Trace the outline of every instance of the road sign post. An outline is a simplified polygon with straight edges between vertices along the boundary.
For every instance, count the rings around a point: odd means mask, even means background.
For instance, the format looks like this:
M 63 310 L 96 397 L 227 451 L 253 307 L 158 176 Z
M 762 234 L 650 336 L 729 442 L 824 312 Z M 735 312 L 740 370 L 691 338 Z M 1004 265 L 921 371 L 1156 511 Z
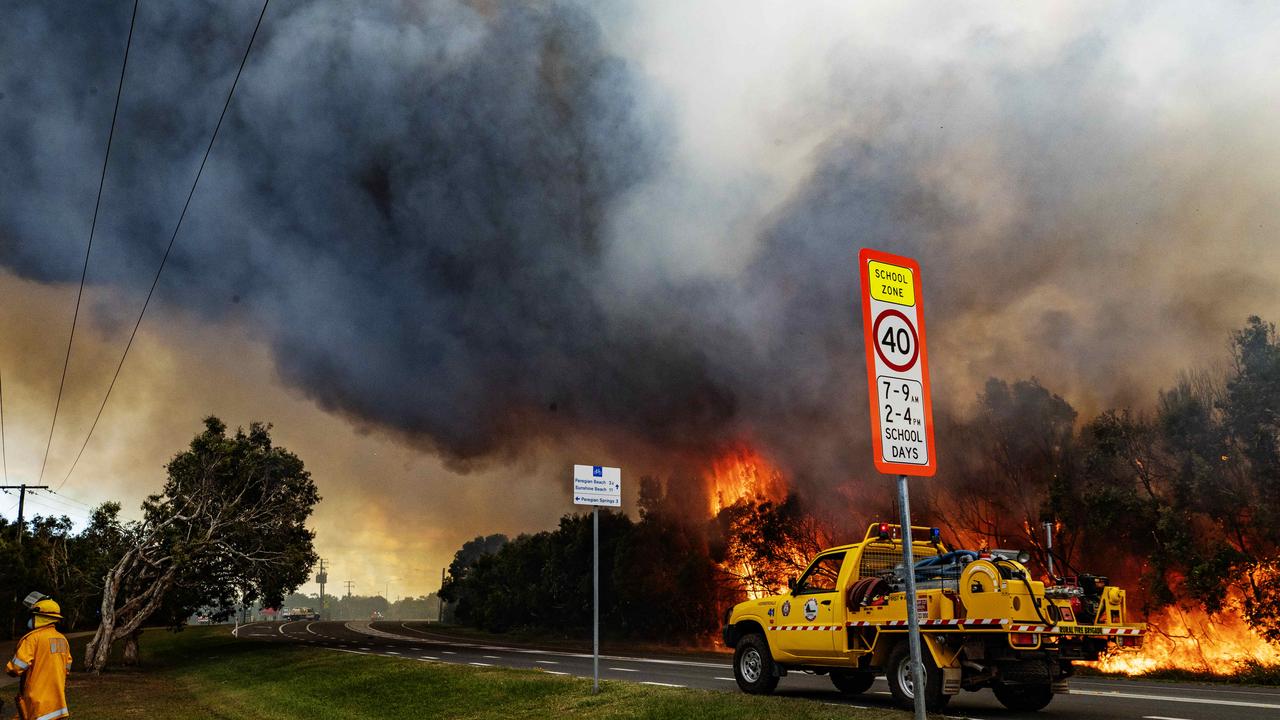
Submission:
M 598 693 L 599 689 L 599 506 L 594 506 L 593 511 L 593 656 L 593 694 Z
M 593 695 L 599 691 L 599 506 L 621 507 L 621 479 L 620 468 L 614 468 L 599 466 L 575 465 L 573 474 L 574 488 L 574 504 L 593 506 Z
M 874 463 L 879 472 L 897 476 L 908 616 L 912 693 L 916 720 L 925 720 L 925 684 L 921 648 L 907 476 L 933 477 L 936 467 L 930 384 L 919 266 L 913 259 L 864 248 L 858 256 Z

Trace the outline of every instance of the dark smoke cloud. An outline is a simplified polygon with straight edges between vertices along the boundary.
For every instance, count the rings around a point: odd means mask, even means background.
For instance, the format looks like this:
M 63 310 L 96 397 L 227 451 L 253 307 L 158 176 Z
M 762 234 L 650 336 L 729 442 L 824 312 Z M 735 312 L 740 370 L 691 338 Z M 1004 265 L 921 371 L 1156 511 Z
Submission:
M 603 47 L 599 28 L 587 12 L 569 5 L 418 3 L 351 4 L 331 2 L 272 9 L 162 285 L 161 297 L 211 315 L 242 314 L 273 347 L 280 375 L 329 409 L 421 440 L 458 459 L 517 450 L 530 438 L 560 427 L 612 422 L 660 443 L 702 436 L 735 412 L 734 396 L 710 377 L 706 359 L 673 318 L 651 317 L 638 308 L 612 314 L 598 300 L 612 281 L 600 265 L 610 208 L 619 195 L 648 175 L 664 150 L 660 126 L 650 126 L 631 69 Z M 46 280 L 74 280 L 93 161 L 109 105 L 126 4 L 116 3 L 84 14 L 75 3 L 27 9 L 9 27 L 5 65 L 39 73 L 6 73 L 0 137 L 13 164 L 0 203 L 0 232 L 8 239 L 0 259 L 22 274 Z M 94 281 L 136 284 L 162 251 L 183 192 L 252 19 L 253 3 L 166 7 L 143 4 L 92 274 Z M 696 290 L 676 288 L 686 303 L 697 304 Z
M 616 433 L 679 452 L 744 437 L 762 443 L 790 470 L 818 486 L 870 475 L 855 257 L 863 245 L 915 256 L 923 263 L 938 413 L 962 413 L 988 376 L 1037 377 L 1082 410 L 1147 402 L 1177 369 L 1220 357 L 1226 333 L 1250 313 L 1280 313 L 1272 176 L 1274 142 L 1262 131 L 1271 96 L 1263 85 L 1225 94 L 1233 111 L 1193 110 L 1167 99 L 1217 92 L 1252 55 L 1212 62 L 1189 50 L 1158 80 L 1137 77 L 1130 38 L 1099 28 L 1142 26 L 1151 19 L 1130 8 L 1047 40 L 979 20 L 913 55 L 902 45 L 843 39 L 841 18 L 816 18 L 814 42 L 784 48 L 797 57 L 762 90 L 730 72 L 748 100 L 713 112 L 731 130 L 771 131 L 787 162 L 761 152 L 747 160 L 683 144 L 681 114 L 698 96 L 685 90 L 668 99 L 635 57 L 614 46 L 620 17 L 640 27 L 649 14 L 676 16 L 673 27 L 631 42 L 658 46 L 648 57 L 699 58 L 673 29 L 695 25 L 671 4 L 610 6 L 444 2 L 357 4 L 321 2 L 272 9 L 162 287 L 161 299 L 213 318 L 238 317 L 271 347 L 280 377 L 328 409 L 373 428 L 392 430 L 460 461 L 511 455 L 561 433 Z M 7 164 L 0 188 L 0 262 L 29 278 L 61 282 L 76 278 L 127 14 L 124 2 L 89 12 L 70 2 L 18 9 L 0 31 L 0 148 Z M 138 288 L 161 252 L 256 10 L 254 2 L 144 7 L 92 275 L 95 283 Z M 682 75 L 725 74 L 725 64 L 688 62 Z M 130 311 L 107 306 L 93 317 L 108 326 Z M 707 239 L 734 234 L 730 247 Z

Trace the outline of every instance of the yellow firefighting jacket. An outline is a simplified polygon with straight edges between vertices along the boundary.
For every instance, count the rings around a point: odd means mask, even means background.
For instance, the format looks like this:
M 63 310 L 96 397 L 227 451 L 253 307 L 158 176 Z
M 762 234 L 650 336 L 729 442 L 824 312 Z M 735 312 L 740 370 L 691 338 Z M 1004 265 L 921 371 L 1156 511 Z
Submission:
M 69 716 L 65 693 L 65 682 L 72 663 L 68 641 L 52 623 L 31 631 L 20 639 L 14 656 L 7 664 L 6 671 L 11 675 L 20 677 L 20 693 L 18 700 L 19 717 L 23 720 L 52 720 Z

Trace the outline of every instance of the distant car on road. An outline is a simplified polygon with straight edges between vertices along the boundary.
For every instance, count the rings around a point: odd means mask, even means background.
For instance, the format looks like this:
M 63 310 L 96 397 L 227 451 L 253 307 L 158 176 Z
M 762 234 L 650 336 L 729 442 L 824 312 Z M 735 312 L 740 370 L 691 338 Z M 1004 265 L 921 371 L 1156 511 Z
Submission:
M 370 621 L 379 621 L 384 619 L 383 614 L 379 611 L 375 611 L 371 612 Z
M 286 609 L 281 612 L 280 619 L 287 622 L 304 620 L 311 621 L 317 621 L 321 619 L 319 613 L 309 608 L 298 608 Z

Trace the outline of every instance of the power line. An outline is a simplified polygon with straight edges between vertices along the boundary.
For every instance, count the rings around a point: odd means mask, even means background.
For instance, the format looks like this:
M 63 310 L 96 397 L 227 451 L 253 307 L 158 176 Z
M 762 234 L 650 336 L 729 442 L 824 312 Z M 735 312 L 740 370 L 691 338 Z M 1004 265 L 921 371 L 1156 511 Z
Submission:
M 6 485 L 8 484 L 7 465 L 7 450 L 5 446 L 5 438 L 3 416 L 3 389 L 2 374 L 0 374 L 0 459 L 3 463 L 3 471 L 4 481 Z
M 129 338 L 103 400 L 85 439 L 65 477 L 56 489 L 60 490 L 74 471 L 97 426 L 124 364 L 171 252 L 223 121 L 226 114 L 269 4 L 269 0 L 264 0 L 261 11 L 245 50 L 242 59 L 211 137 L 165 252 L 143 304 L 137 320 Z
M 64 503 L 79 507 L 85 511 L 93 511 L 95 507 L 71 497 L 57 492 L 50 488 L 46 493 L 56 499 Z
M 50 489 L 45 492 L 56 496 L 65 501 L 91 509 L 95 507 L 88 503 L 86 503 L 68 495 L 56 491 L 52 489 Z
M 77 514 L 84 513 L 83 509 L 71 505 L 58 502 L 56 497 L 48 495 L 42 495 L 36 492 L 30 492 L 31 496 L 27 502 L 31 504 L 40 504 L 51 510 L 61 512 L 65 512 L 74 510 Z
M 126 72 L 127 64 L 139 0 L 135 0 L 126 45 L 103 163 L 91 225 L 73 317 L 54 411 L 38 482 L 43 479 L 65 384 L 78 316 L 87 275 L 87 271 L 108 165 Z
M 30 502 L 42 504 L 47 509 L 57 514 L 68 514 L 87 519 L 92 515 L 89 510 L 67 502 L 59 497 L 49 494 L 43 494 L 32 492 Z

